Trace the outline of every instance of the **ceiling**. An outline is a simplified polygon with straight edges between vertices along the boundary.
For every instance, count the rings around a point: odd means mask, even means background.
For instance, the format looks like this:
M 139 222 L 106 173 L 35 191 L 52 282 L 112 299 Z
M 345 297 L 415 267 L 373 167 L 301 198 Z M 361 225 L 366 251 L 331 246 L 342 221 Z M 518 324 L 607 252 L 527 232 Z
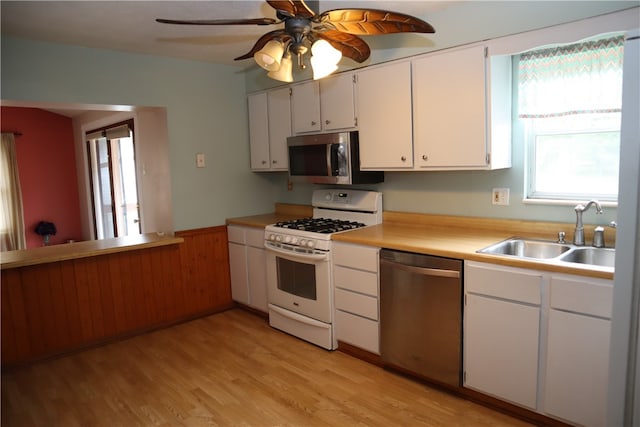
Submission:
M 264 33 L 283 27 L 283 24 L 266 26 L 248 25 L 224 26 L 186 26 L 155 23 L 155 18 L 180 19 L 205 19 L 276 18 L 274 9 L 262 0 L 210 1 L 13 1 L 1 0 L 1 34 L 66 44 L 163 56 L 248 67 L 254 65 L 252 60 L 234 61 L 234 58 L 250 51 L 257 39 Z M 454 1 L 401 1 L 324 0 L 319 3 L 320 11 L 341 8 L 351 8 L 384 9 L 416 16 L 428 21 L 429 14 L 453 5 Z

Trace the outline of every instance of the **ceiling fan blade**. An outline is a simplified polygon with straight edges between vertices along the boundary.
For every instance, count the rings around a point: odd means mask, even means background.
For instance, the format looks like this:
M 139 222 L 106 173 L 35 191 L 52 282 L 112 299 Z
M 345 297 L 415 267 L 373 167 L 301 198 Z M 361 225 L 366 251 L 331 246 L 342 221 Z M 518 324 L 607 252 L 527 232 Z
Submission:
M 315 36 L 328 42 L 335 48 L 341 52 L 343 56 L 350 58 L 359 63 L 361 63 L 370 57 L 370 49 L 367 43 L 358 36 L 335 30 L 327 30 L 320 32 L 314 32 Z
M 434 33 L 435 31 L 431 25 L 420 19 L 412 16 L 399 13 L 381 10 L 369 9 L 336 9 L 327 11 L 319 15 L 314 21 L 331 25 L 337 30 L 343 32 L 358 35 L 376 35 L 407 32 Z
M 284 42 L 288 39 L 291 39 L 291 36 L 287 34 L 284 29 L 279 29 L 267 33 L 260 37 L 249 52 L 241 56 L 234 58 L 234 60 L 241 60 L 245 59 L 252 58 L 256 52 L 260 51 L 265 45 L 269 40 L 276 39 Z
M 269 25 L 278 23 L 280 21 L 270 18 L 254 18 L 252 19 L 227 19 L 205 20 L 184 20 L 162 19 L 156 19 L 157 22 L 167 24 L 190 25 Z
M 288 15 L 293 17 L 306 18 L 312 18 L 317 14 L 307 6 L 303 0 L 266 0 L 269 5 L 278 11 L 283 12 Z

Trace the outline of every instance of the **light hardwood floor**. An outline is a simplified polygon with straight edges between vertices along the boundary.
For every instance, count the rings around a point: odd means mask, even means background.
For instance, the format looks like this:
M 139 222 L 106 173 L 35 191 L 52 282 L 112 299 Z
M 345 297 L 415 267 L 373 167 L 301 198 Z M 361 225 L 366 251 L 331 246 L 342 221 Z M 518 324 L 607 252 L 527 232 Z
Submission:
M 2 426 L 211 426 L 524 426 L 528 424 L 341 353 L 327 351 L 270 328 L 265 320 L 239 309 L 235 309 L 180 325 L 7 373 L 2 374 Z

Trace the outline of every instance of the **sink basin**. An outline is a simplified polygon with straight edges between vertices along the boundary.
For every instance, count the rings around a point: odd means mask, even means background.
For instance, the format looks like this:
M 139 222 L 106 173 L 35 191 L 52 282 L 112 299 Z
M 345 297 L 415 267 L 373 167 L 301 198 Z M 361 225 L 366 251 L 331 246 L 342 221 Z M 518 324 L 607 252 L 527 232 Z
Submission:
M 512 238 L 477 251 L 481 253 L 500 255 L 506 255 L 520 257 L 540 259 L 548 259 L 555 258 L 569 251 L 572 247 L 566 244 L 561 244 L 549 241 L 517 238 Z
M 561 261 L 593 265 L 607 267 L 614 267 L 615 263 L 615 249 L 584 247 L 572 249 L 574 250 L 562 255 L 559 259 Z
M 565 262 L 611 268 L 615 268 L 615 249 L 611 248 L 601 248 L 577 246 L 568 243 L 564 244 L 550 241 L 513 237 L 477 251 L 479 253 L 510 256 L 520 258 L 528 258 L 548 262 Z

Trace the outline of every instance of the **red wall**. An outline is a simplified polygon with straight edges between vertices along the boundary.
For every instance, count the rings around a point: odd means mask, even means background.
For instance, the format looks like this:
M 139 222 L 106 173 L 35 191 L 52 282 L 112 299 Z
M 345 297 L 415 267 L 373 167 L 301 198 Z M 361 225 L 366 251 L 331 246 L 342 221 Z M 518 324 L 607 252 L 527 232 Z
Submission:
M 39 221 L 53 222 L 57 229 L 57 234 L 51 237 L 50 244 L 63 243 L 70 239 L 80 240 L 82 233 L 72 123 L 70 118 L 36 108 L 0 107 L 0 122 L 3 132 L 10 131 L 19 132 L 23 135 L 15 138 L 20 180 L 22 191 L 27 248 L 42 247 L 42 237 L 36 234 L 34 230 Z

